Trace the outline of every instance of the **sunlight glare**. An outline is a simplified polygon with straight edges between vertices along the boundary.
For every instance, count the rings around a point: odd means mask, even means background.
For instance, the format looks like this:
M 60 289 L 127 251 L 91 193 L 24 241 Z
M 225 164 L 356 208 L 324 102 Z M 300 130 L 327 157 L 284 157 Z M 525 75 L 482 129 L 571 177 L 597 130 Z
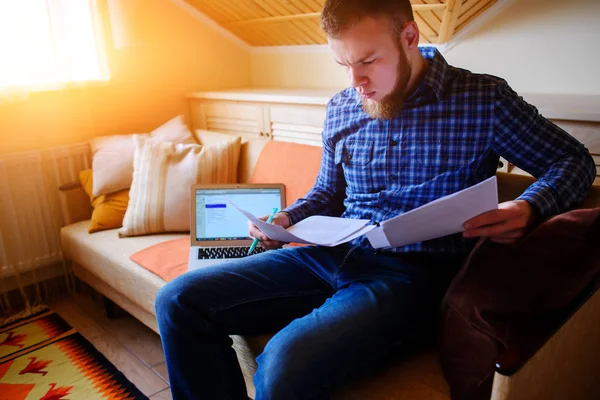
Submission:
M 102 79 L 103 75 L 93 21 L 92 7 L 89 0 L 0 0 L 0 87 L 30 86 L 85 81 Z

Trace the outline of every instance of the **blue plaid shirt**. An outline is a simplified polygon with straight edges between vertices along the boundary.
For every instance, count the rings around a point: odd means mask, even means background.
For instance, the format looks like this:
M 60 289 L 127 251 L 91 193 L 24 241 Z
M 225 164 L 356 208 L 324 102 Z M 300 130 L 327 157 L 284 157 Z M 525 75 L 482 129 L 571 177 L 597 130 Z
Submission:
M 500 156 L 538 178 L 519 198 L 530 202 L 540 218 L 564 212 L 582 200 L 593 182 L 596 172 L 594 162 L 587 149 L 570 135 L 540 115 L 535 107 L 528 104 L 511 89 L 505 80 L 489 75 L 477 74 L 448 65 L 436 48 L 424 47 L 420 51 L 430 64 L 425 78 L 415 92 L 408 98 L 402 111 L 392 120 L 371 119 L 361 108 L 361 99 L 352 87 L 338 93 L 329 101 L 322 135 L 323 150 L 320 170 L 313 189 L 285 210 L 293 224 L 311 215 L 328 215 L 381 222 L 441 197 L 466 188 L 495 175 Z M 466 254 L 477 239 L 464 239 L 460 233 L 389 250 L 396 252 L 409 251 Z M 354 240 L 351 244 L 371 247 L 365 235 Z

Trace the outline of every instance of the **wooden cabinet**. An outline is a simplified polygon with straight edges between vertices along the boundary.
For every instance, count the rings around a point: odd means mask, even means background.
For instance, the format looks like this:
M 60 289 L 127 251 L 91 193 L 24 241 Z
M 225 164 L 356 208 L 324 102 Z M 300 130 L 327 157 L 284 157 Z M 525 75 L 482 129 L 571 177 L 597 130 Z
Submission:
M 325 118 L 325 106 L 295 105 L 272 105 L 266 109 L 268 126 L 267 130 L 274 140 L 294 142 L 321 146 L 321 135 Z
M 267 140 L 275 140 L 301 143 L 311 145 L 321 146 L 321 135 L 325 118 L 325 106 L 313 105 L 298 105 L 288 104 L 284 105 L 264 103 L 241 103 L 223 100 L 203 100 L 193 99 L 192 104 L 192 112 L 194 129 L 201 129 L 251 137 L 258 137 Z
M 337 90 L 267 89 L 249 88 L 243 89 L 192 93 L 189 97 L 194 129 L 203 129 L 268 140 L 286 141 L 321 146 L 321 134 L 325 118 L 326 104 Z M 544 116 L 548 118 L 585 144 L 592 154 L 600 171 L 600 100 L 586 96 L 525 96 L 527 101 L 537 105 Z M 528 174 L 501 158 L 497 170 L 510 173 Z M 596 180 L 596 184 L 600 184 L 600 172 Z
M 245 104 L 233 102 L 217 100 L 206 101 L 192 100 L 192 107 L 193 125 L 195 129 L 200 129 L 235 134 L 242 134 L 252 136 L 261 136 L 265 131 L 263 116 L 264 109 L 260 106 L 255 104 Z
M 267 140 L 288 141 L 320 146 L 322 129 L 325 118 L 326 105 L 330 98 L 335 94 L 335 90 L 326 90 L 250 89 L 231 91 L 205 92 L 194 93 L 189 96 L 191 107 L 193 129 L 203 129 L 247 136 Z

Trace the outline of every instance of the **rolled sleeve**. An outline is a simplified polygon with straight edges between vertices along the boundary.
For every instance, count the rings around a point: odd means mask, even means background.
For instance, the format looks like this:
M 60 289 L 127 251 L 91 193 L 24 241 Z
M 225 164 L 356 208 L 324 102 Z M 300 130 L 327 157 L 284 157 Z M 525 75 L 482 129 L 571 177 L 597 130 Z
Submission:
M 565 131 L 541 115 L 536 108 L 526 102 L 505 83 L 498 86 L 495 108 L 494 133 L 494 145 L 496 152 L 515 165 L 538 178 L 518 199 L 530 202 L 541 217 L 546 217 L 567 211 L 582 201 L 595 179 L 596 169 L 594 161 L 586 147 Z

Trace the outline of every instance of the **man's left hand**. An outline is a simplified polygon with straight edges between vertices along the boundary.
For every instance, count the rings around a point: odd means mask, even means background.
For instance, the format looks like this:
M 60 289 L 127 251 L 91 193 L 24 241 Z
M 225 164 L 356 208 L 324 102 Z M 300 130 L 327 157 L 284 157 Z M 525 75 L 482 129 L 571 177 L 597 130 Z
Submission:
M 504 244 L 511 244 L 516 242 L 525 234 L 528 227 L 533 223 L 534 217 L 534 210 L 530 203 L 523 200 L 507 201 L 498 205 L 498 209 L 481 214 L 469 220 L 464 224 L 465 230 L 462 235 L 467 238 L 480 237 L 487 237 L 494 242 Z

